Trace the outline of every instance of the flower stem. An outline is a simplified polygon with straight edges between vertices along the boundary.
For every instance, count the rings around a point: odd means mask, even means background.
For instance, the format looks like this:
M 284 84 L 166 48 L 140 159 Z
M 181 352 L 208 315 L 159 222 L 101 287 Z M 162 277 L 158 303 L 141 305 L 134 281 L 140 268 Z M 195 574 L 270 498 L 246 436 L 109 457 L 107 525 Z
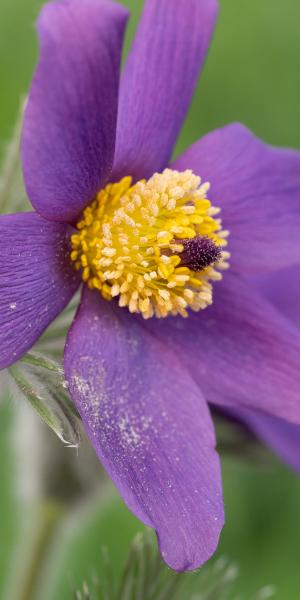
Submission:
M 10 588 L 8 597 L 12 600 L 33 600 L 37 592 L 44 567 L 51 545 L 52 540 L 58 525 L 65 511 L 63 505 L 56 502 L 47 500 L 35 508 L 35 513 L 34 518 L 30 517 L 26 525 L 26 530 L 23 534 L 23 542 L 17 556 L 13 570 L 14 580 Z M 22 565 L 20 573 L 20 564 Z

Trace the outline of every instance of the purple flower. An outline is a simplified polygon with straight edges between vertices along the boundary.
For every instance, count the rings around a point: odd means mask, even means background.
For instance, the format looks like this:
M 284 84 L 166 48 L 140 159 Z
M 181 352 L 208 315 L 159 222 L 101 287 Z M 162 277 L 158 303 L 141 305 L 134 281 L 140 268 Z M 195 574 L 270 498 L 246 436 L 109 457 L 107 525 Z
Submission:
M 175 570 L 196 569 L 214 553 L 224 521 L 220 467 L 208 403 L 232 411 L 297 469 L 300 419 L 299 382 L 300 335 L 287 310 L 300 288 L 290 293 L 290 286 L 299 281 L 300 155 L 295 151 L 274 149 L 257 140 L 243 125 L 233 124 L 206 135 L 170 165 L 170 157 L 209 46 L 218 10 L 217 0 L 147 0 L 136 36 L 119 84 L 119 67 L 127 10 L 106 0 L 62 0 L 45 5 L 39 19 L 40 59 L 31 88 L 23 129 L 22 150 L 25 184 L 35 212 L 0 217 L 0 239 L 0 368 L 9 366 L 26 352 L 68 302 L 84 278 L 82 299 L 65 347 L 65 371 L 69 388 L 95 450 L 135 516 L 156 530 L 163 559 Z M 206 196 L 209 187 L 198 179 L 211 183 L 210 200 L 221 208 L 223 224 L 230 232 L 231 267 L 214 286 L 214 302 L 205 310 L 199 310 L 212 303 L 212 283 L 226 266 L 226 232 Z M 292 269 L 286 282 L 283 270 Z

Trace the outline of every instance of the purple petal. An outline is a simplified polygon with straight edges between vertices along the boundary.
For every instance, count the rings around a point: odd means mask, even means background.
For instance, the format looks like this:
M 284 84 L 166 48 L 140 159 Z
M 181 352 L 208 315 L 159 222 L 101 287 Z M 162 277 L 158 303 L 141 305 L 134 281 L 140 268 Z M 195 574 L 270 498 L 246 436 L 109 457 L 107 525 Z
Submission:
M 144 326 L 168 345 L 189 370 L 191 374 L 201 387 L 207 400 L 213 404 L 257 409 L 291 422 L 300 424 L 300 337 L 297 329 L 266 300 L 236 276 L 227 272 L 223 281 L 215 285 L 213 305 L 199 313 L 191 313 L 187 319 L 177 318 L 169 318 L 159 321 L 155 319 L 144 322 Z
M 130 173 L 135 179 L 151 176 L 154 172 L 162 170 L 167 164 L 193 94 L 194 88 L 208 50 L 218 10 L 217 0 L 146 0 L 145 7 L 130 55 L 129 55 L 121 81 L 120 92 L 120 102 L 118 118 L 116 152 L 113 175 L 115 180 Z
M 255 435 L 263 441 L 267 445 L 286 463 L 295 470 L 300 472 L 300 426 L 292 424 L 277 418 L 253 411 L 244 410 L 240 410 L 235 413 L 238 418 L 245 422 Z
M 294 266 L 270 274 L 251 277 L 251 282 L 255 284 L 263 295 L 283 313 L 287 318 L 291 320 L 299 327 L 300 325 L 300 266 Z
M 215 440 L 211 418 L 206 404 L 199 389 L 174 356 L 162 345 L 140 327 L 136 319 L 125 310 L 103 300 L 97 292 L 89 292 L 86 287 L 83 300 L 68 337 L 65 352 L 65 370 L 71 394 L 82 417 L 89 436 L 99 458 L 107 469 L 129 507 L 137 517 L 157 531 L 162 555 L 168 565 L 177 570 L 195 569 L 208 559 L 215 550 L 223 523 L 223 510 L 219 461 L 215 448 Z
M 0 369 L 7 367 L 23 355 L 34 343 L 51 322 L 67 304 L 75 292 L 79 284 L 78 274 L 74 271 L 69 258 L 69 251 L 65 225 L 48 222 L 35 213 L 20 213 L 13 215 L 0 216 L 0 286 L 1 290 L 0 303 Z
M 299 231 L 300 227 L 300 153 L 292 150 L 274 148 L 266 145 L 240 124 L 233 124 L 209 134 L 192 146 L 173 163 L 173 167 L 180 170 L 190 168 L 211 184 L 210 198 L 214 204 L 221 207 L 224 227 L 230 230 L 229 249 L 232 255 L 231 263 L 233 267 L 241 272 L 264 272 L 299 263 L 300 257 Z
M 95 0 L 65 0 L 48 3 L 42 10 L 38 23 L 40 42 L 40 59 L 32 84 L 24 122 L 22 145 L 22 156 L 26 189 L 33 205 L 43 217 L 59 221 L 72 221 L 105 183 L 110 173 L 114 155 L 120 58 L 127 11 L 122 7 L 111 2 Z

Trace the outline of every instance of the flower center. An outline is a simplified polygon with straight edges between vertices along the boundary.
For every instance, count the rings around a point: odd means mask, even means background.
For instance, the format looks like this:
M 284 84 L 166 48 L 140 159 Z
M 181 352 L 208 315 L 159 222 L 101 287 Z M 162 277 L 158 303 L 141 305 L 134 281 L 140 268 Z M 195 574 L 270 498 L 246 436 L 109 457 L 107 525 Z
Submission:
M 226 260 L 230 254 L 223 249 L 227 244 L 227 231 L 222 230 L 221 220 L 215 216 L 221 211 L 211 205 L 205 194 L 209 188 L 209 183 L 201 183 L 201 179 L 189 170 L 183 172 L 167 169 L 162 173 L 155 173 L 148 181 L 142 180 L 132 185 L 132 177 L 126 177 L 116 183 L 109 184 L 99 192 L 95 200 L 84 210 L 82 219 L 77 224 L 78 233 L 71 236 L 72 251 L 71 258 L 78 270 L 82 270 L 82 277 L 91 289 L 97 289 L 108 300 L 118 296 L 119 306 L 128 308 L 131 313 L 141 313 L 144 318 L 161 317 L 179 314 L 186 317 L 188 308 L 198 311 L 212 303 L 212 287 L 211 282 L 222 278 L 220 271 L 228 267 Z

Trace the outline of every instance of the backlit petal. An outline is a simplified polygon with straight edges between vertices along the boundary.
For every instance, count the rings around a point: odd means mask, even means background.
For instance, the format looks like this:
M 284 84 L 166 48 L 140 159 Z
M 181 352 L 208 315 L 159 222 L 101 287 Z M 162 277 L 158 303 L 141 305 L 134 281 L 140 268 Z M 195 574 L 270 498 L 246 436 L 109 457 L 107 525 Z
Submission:
M 172 167 L 179 170 L 192 169 L 206 181 L 211 182 L 211 189 L 208 195 L 213 204 L 220 207 L 224 228 L 230 230 L 229 247 L 232 267 L 241 273 L 264 272 L 300 263 L 300 245 L 299 241 L 300 221 L 300 152 L 268 146 L 258 139 L 245 127 L 239 124 L 233 124 L 208 134 L 191 147 L 173 163 Z

